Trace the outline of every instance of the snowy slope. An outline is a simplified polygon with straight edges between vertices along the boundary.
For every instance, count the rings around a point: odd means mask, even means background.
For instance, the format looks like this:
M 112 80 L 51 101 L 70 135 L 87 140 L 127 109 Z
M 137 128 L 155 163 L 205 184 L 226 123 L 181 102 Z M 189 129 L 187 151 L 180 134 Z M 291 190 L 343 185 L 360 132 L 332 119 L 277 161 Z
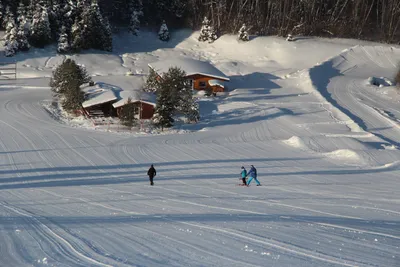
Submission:
M 94 80 L 117 86 L 125 90 L 136 89 L 146 76 L 148 63 L 177 56 L 183 56 L 210 61 L 230 78 L 227 95 L 201 101 L 202 120 L 197 124 L 178 126 L 172 131 L 162 134 L 118 133 L 99 131 L 90 126 L 78 128 L 55 120 L 42 106 L 52 98 L 47 84 L 52 70 L 62 58 L 49 50 L 36 50 L 17 56 L 20 80 L 1 82 L 0 91 L 0 266 L 308 266 L 400 266 L 400 159 L 399 142 L 400 98 L 394 87 L 380 88 L 367 84 L 368 77 L 392 77 L 395 65 L 400 59 L 399 48 L 352 40 L 334 40 L 311 38 L 288 42 L 276 37 L 260 37 L 245 43 L 237 43 L 234 36 L 224 36 L 211 45 L 196 42 L 197 33 L 182 31 L 174 34 L 170 43 L 159 42 L 153 33 L 144 32 L 137 38 L 120 35 L 115 37 L 116 47 L 114 54 L 94 51 L 72 57 L 87 67 Z M 240 166 L 257 166 L 262 186 L 238 187 Z M 157 170 L 154 187 L 149 186 L 146 171 L 152 162 Z M 124 76 L 130 71 L 136 76 Z

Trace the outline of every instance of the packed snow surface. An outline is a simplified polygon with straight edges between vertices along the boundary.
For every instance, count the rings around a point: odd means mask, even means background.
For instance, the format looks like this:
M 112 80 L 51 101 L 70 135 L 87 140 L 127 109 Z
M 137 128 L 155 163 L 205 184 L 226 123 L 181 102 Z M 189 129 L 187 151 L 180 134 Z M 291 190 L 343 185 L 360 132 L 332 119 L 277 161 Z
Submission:
M 223 36 L 212 44 L 197 42 L 198 32 L 185 31 L 174 32 L 169 43 L 161 42 L 154 33 L 143 32 L 137 37 L 121 34 L 114 36 L 114 53 L 90 51 L 77 55 L 56 55 L 54 47 L 17 54 L 18 80 L 1 80 L 0 92 L 0 266 L 248 266 L 380 266 L 391 267 L 400 266 L 400 96 L 394 86 L 378 87 L 367 82 L 369 77 L 393 77 L 400 55 L 399 47 L 352 40 L 308 38 L 298 38 L 294 43 L 275 37 L 257 37 L 248 42 L 236 42 L 236 36 Z M 70 119 L 55 110 L 48 84 L 52 71 L 67 56 L 85 66 L 94 81 L 127 91 L 139 89 L 148 72 L 148 63 L 184 57 L 208 61 L 230 79 L 226 93 L 213 97 L 200 96 L 201 119 L 197 124 L 179 125 L 165 132 L 149 132 L 113 130 L 106 131 L 81 118 Z M 247 168 L 252 164 L 256 166 L 262 186 L 238 187 L 241 165 Z M 150 186 L 146 173 L 151 163 L 157 169 L 154 186 Z

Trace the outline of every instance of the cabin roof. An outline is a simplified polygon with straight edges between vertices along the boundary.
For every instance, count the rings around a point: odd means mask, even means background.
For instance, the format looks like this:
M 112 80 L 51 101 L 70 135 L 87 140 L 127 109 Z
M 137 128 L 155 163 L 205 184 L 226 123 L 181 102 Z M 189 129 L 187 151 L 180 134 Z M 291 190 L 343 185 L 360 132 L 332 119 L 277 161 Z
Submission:
M 99 88 L 98 87 L 95 91 L 94 88 L 88 92 L 86 92 L 86 99 L 82 104 L 83 108 L 85 108 L 105 103 L 117 100 L 117 98 L 114 92 L 115 91 Z
M 133 91 L 121 91 L 119 95 L 119 100 L 113 104 L 113 108 L 118 108 L 126 104 L 127 104 L 128 99 L 131 98 L 132 103 L 140 102 L 149 104 L 150 105 L 155 106 L 156 104 L 156 99 L 155 95 L 140 91 L 141 90 L 135 90 Z
M 209 80 L 208 83 L 212 86 L 218 86 L 224 88 L 224 83 L 219 80 L 213 79 L 211 80 Z
M 209 62 L 197 60 L 189 58 L 185 58 L 181 57 L 182 58 L 176 58 L 164 60 L 148 64 L 148 66 L 160 75 L 164 73 L 168 72 L 169 68 L 173 67 L 177 67 L 185 71 L 187 76 L 202 75 L 226 81 L 230 80 L 226 75 L 210 63 Z
M 86 84 L 80 87 L 85 95 L 86 100 L 82 104 L 83 108 L 86 108 L 106 103 L 113 102 L 113 107 L 116 108 L 120 107 L 126 104 L 127 101 L 130 97 L 133 103 L 138 102 L 146 103 L 155 106 L 156 104 L 156 99 L 155 95 L 144 92 L 140 89 L 128 90 L 123 90 L 119 87 L 114 85 L 101 82 L 97 82 L 92 86 Z

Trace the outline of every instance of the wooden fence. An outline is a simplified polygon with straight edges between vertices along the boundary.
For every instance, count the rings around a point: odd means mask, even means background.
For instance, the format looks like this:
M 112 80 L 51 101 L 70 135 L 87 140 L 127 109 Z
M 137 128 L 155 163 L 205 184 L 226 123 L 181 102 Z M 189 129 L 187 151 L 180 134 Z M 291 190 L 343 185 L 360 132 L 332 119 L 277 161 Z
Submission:
M 0 62 L 0 79 L 17 79 L 17 63 L 15 62 Z

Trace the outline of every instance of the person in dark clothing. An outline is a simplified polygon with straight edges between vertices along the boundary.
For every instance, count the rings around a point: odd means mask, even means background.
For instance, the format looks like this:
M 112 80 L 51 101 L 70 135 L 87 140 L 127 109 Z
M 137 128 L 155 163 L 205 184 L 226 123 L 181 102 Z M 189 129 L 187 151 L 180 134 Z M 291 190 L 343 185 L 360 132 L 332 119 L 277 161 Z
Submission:
M 257 184 L 257 186 L 261 186 L 261 183 L 258 181 L 257 176 L 257 171 L 255 167 L 253 166 L 255 165 L 251 165 L 250 171 L 248 172 L 247 176 L 250 176 L 250 178 L 247 183 L 247 185 L 250 185 L 251 181 L 254 179 Z
M 150 183 L 150 185 L 154 185 L 153 180 L 153 179 L 156 175 L 156 171 L 153 165 L 154 164 L 152 164 L 147 173 L 149 177 Z

